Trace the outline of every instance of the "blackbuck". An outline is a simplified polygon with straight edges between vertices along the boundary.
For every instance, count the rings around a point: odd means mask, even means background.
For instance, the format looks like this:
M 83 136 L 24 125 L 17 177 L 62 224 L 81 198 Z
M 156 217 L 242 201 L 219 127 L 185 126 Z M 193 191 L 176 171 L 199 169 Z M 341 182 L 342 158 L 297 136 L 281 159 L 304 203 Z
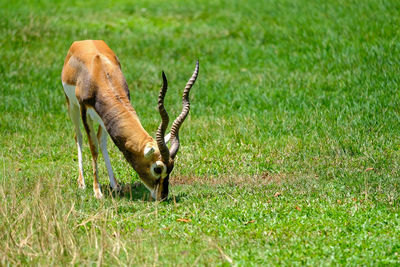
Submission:
M 82 163 L 82 135 L 80 129 L 80 118 L 81 118 L 88 138 L 92 157 L 92 163 L 94 179 L 93 186 L 94 193 L 96 198 L 103 198 L 98 178 L 97 158 L 99 144 L 105 162 L 112 189 L 120 190 L 112 169 L 107 149 L 107 133 L 139 176 L 145 185 L 150 191 L 153 198 L 157 200 L 163 200 L 167 198 L 169 190 L 169 176 L 174 167 L 174 160 L 180 147 L 179 136 L 179 130 L 190 110 L 189 93 L 196 80 L 199 70 L 198 60 L 193 74 L 186 85 L 183 94 L 183 109 L 181 113 L 172 124 L 170 134 L 165 137 L 165 133 L 169 123 L 169 116 L 164 107 L 164 98 L 167 91 L 167 78 L 162 71 L 162 85 L 158 98 L 158 109 L 161 116 L 161 122 L 156 133 L 156 141 L 151 137 L 142 126 L 136 113 L 130 102 L 130 96 L 126 80 L 121 70 L 120 62 L 117 57 L 104 41 L 98 40 L 75 41 L 71 46 L 65 59 L 62 71 L 62 82 L 67 101 L 69 115 L 74 125 L 75 131 L 75 138 L 78 150 L 78 161 L 79 169 L 78 186 L 85 189 L 85 184 Z M 93 124 L 94 120 L 100 123 L 96 134 Z M 171 148 L 166 145 L 169 139 Z

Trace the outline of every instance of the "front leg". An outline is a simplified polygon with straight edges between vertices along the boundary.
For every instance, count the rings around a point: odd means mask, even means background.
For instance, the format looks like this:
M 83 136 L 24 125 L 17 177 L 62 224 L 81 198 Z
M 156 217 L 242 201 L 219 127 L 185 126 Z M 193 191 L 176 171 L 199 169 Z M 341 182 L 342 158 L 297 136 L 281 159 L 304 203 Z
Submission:
M 108 135 L 105 129 L 100 125 L 98 129 L 97 137 L 100 144 L 100 149 L 102 153 L 104 159 L 108 174 L 110 182 L 111 187 L 113 190 L 120 191 L 120 187 L 115 178 L 112 168 L 109 156 L 107 149 L 107 135 Z
M 87 109 L 85 105 L 81 105 L 81 115 L 82 119 L 89 141 L 90 148 L 92 156 L 92 163 L 94 179 L 93 182 L 93 187 L 94 193 L 96 198 L 101 198 L 103 197 L 98 179 L 98 169 L 97 165 L 98 151 L 98 142 L 97 137 L 94 130 L 93 123 L 92 119 L 88 116 L 87 111 Z

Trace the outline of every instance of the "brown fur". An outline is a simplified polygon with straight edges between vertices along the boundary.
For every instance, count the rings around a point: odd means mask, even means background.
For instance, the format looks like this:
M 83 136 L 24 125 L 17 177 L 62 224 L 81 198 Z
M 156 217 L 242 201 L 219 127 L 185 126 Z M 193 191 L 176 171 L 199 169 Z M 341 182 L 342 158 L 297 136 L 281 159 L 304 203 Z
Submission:
M 92 135 L 86 121 L 86 110 L 91 107 L 99 114 L 105 126 L 108 133 L 117 147 L 121 150 L 127 160 L 138 173 L 141 178 L 146 185 L 151 188 L 155 188 L 159 184 L 158 194 L 165 195 L 164 185 L 168 180 L 168 176 L 164 179 L 155 179 L 150 172 L 150 166 L 155 162 L 160 159 L 160 154 L 155 141 L 143 128 L 135 111 L 130 103 L 130 97 L 128 87 L 124 76 L 121 70 L 120 63 L 113 51 L 108 47 L 104 41 L 92 40 L 74 42 L 71 46 L 65 59 L 64 66 L 62 72 L 62 81 L 67 84 L 76 86 L 75 93 L 78 100 L 81 106 L 82 118 L 89 141 L 93 159 L 94 181 L 95 187 L 98 187 L 97 166 L 97 140 L 93 140 Z M 147 144 L 151 144 L 157 149 L 151 159 L 147 159 L 142 155 Z M 165 189 L 168 190 L 168 184 Z

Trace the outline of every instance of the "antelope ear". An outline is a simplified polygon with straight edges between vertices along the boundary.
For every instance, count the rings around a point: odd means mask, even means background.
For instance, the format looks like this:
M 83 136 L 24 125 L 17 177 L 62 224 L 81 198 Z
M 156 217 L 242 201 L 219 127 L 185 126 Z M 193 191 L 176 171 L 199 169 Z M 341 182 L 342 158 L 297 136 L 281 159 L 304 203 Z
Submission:
M 164 140 L 166 144 L 170 141 L 170 139 L 171 133 L 167 133 L 169 134 L 165 135 Z
M 153 147 L 146 147 L 144 150 L 144 157 L 147 158 L 151 158 L 153 155 L 155 151 L 155 148 Z

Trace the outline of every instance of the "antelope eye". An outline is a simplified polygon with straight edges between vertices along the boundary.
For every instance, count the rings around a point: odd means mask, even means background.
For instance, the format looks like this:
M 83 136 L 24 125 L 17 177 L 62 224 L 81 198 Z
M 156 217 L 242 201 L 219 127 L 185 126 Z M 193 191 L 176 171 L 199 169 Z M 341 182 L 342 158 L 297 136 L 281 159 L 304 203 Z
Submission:
M 158 166 L 154 168 L 154 172 L 157 174 L 161 174 L 162 172 L 162 168 Z

